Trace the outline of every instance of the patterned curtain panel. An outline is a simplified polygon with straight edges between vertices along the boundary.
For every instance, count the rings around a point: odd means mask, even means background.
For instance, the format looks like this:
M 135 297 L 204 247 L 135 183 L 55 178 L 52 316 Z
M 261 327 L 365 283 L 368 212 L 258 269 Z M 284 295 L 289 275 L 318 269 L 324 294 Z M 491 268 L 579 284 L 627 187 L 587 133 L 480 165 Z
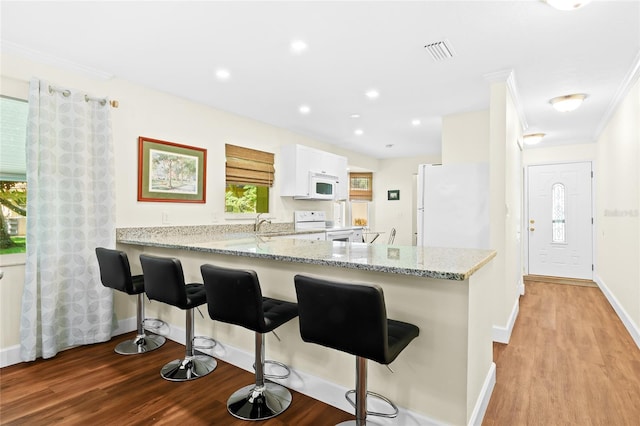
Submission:
M 94 250 L 96 246 L 115 247 L 115 180 L 109 103 L 89 99 L 85 94 L 74 90 L 59 90 L 42 80 L 32 79 L 29 92 L 29 111 L 27 135 L 27 185 L 28 189 L 27 252 L 21 319 L 21 358 L 25 361 L 55 356 L 58 351 L 71 346 L 95 343 L 108 340 L 115 326 L 112 291 L 102 286 Z

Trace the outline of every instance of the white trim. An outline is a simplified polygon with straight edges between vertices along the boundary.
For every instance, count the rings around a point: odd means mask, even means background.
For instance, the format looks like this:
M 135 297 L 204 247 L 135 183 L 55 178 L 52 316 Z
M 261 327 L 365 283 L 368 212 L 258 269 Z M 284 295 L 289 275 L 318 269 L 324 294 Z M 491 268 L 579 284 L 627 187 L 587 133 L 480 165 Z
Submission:
M 346 412 L 353 413 L 353 409 L 343 396 L 348 389 L 315 376 L 290 368 L 291 372 L 289 378 L 281 380 L 273 380 L 289 388 Z M 253 373 L 254 353 L 246 351 L 218 342 L 213 349 L 199 350 L 244 370 Z M 399 415 L 393 419 L 388 419 L 376 417 L 375 422 L 380 425 L 435 426 L 443 426 L 447 424 L 403 408 L 399 407 Z M 170 333 L 164 337 L 183 345 L 186 333 L 184 329 L 170 324 Z M 370 403 L 374 404 L 378 401 L 374 400 Z M 378 409 L 375 405 L 371 409 Z M 354 371 L 354 384 L 355 382 L 355 369 Z
M 594 280 L 605 296 L 611 305 L 636 344 L 636 345 L 640 350 L 640 328 L 633 320 L 619 302 L 612 292 L 598 275 L 594 273 Z
M 602 117 L 598 126 L 594 134 L 594 140 L 598 140 L 598 139 L 614 113 L 628 94 L 635 83 L 640 76 L 640 52 L 639 50 L 627 74 L 620 84 L 614 96 L 609 104 L 607 109 Z
M 524 111 L 523 105 L 520 98 L 515 79 L 515 72 L 512 68 L 489 73 L 483 75 L 484 79 L 491 83 L 505 82 L 507 88 L 510 94 L 518 115 L 523 132 L 528 129 L 528 125 Z
M 506 327 L 493 326 L 492 337 L 493 341 L 501 343 L 508 344 L 513 330 L 513 328 L 519 312 L 519 295 L 516 299 L 507 323 Z M 522 294 L 524 291 L 522 283 Z
M 0 369 L 11 365 L 17 364 L 22 362 L 20 355 L 20 344 L 12 346 L 0 350 Z
M 478 399 L 470 417 L 468 424 L 470 426 L 481 425 L 493 391 L 496 383 L 496 366 L 495 362 L 492 362 L 480 392 Z

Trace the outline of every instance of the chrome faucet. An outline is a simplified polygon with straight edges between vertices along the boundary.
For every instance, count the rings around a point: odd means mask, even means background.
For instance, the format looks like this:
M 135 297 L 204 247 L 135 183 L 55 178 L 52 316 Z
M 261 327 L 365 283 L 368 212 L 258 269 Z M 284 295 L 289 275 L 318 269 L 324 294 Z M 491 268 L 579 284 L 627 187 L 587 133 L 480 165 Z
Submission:
M 254 232 L 258 232 L 260 228 L 261 225 L 266 222 L 267 223 L 271 224 L 271 220 L 269 219 L 260 219 L 260 217 L 262 214 L 263 213 L 259 213 L 255 219 L 254 226 Z

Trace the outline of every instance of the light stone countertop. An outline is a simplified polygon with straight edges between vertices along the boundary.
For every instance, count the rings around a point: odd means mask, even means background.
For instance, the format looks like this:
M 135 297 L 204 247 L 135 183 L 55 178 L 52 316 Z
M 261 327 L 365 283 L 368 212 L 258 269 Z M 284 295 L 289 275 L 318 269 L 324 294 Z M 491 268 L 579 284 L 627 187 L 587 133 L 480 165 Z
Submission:
M 140 232 L 132 233 L 118 233 L 117 242 L 121 244 L 167 248 L 248 257 L 270 259 L 278 261 L 304 263 L 388 273 L 452 280 L 466 280 L 475 272 L 491 260 L 496 254 L 495 250 L 464 249 L 386 245 L 382 244 L 350 243 L 331 241 L 319 241 L 258 235 L 246 232 L 191 235 L 169 235 L 163 232 Z

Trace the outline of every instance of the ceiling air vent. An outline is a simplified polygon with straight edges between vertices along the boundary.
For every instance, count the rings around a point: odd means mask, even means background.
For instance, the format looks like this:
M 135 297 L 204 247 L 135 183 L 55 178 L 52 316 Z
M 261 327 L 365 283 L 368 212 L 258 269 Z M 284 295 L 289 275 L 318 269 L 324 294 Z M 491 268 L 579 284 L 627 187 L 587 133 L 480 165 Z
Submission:
M 430 54 L 435 61 L 441 61 L 446 59 L 453 58 L 454 52 L 448 40 L 443 40 L 436 42 L 430 43 L 424 46 L 425 48 Z

